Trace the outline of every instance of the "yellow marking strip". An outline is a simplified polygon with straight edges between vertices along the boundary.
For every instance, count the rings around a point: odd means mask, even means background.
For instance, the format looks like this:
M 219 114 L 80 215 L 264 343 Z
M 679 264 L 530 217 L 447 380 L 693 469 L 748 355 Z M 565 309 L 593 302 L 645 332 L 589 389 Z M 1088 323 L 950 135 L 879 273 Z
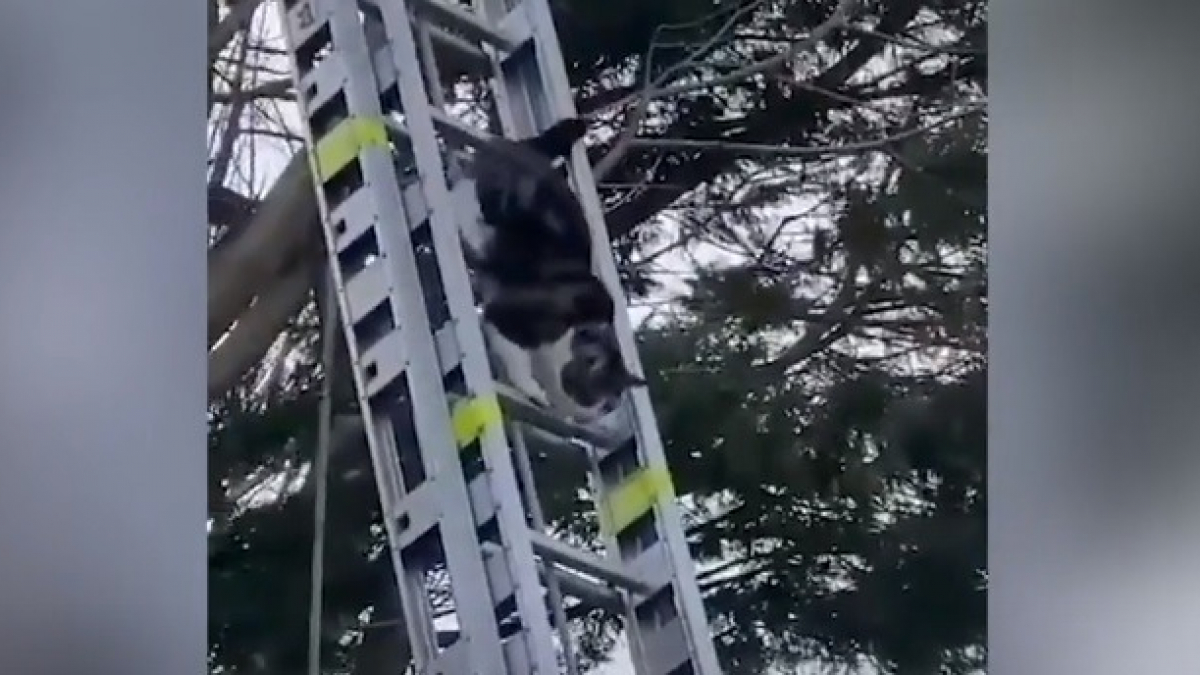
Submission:
M 385 147 L 389 144 L 386 127 L 381 119 L 358 117 L 349 117 L 341 122 L 332 130 L 317 142 L 314 153 L 318 178 L 323 183 L 348 165 L 365 149 L 371 147 Z
M 498 398 L 493 395 L 465 400 L 455 405 L 452 415 L 452 421 L 455 438 L 459 448 L 462 449 L 479 439 L 488 429 L 502 421 L 502 415 Z
M 666 498 L 673 498 L 673 487 L 668 469 L 661 467 L 646 467 L 629 476 L 609 494 L 606 507 L 600 509 L 601 525 L 608 532 L 614 535 L 618 534 L 651 509 L 660 496 Z

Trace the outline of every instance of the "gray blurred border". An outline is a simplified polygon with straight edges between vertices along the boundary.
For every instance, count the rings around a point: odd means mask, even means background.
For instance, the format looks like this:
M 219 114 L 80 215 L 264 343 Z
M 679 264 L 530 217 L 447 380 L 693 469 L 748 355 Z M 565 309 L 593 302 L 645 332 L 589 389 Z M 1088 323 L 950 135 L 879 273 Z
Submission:
M 206 604 L 204 331 L 205 291 L 203 82 L 204 6 L 198 2 L 64 0 L 57 2 L 7 2 L 0 13 L 0 466 L 0 673 L 197 674 L 205 667 Z
M 1193 652 L 1200 619 L 1200 493 L 1197 489 L 1200 362 L 1196 359 L 1200 242 L 1195 223 L 1197 144 L 1193 74 L 1195 9 L 1187 6 L 1023 0 L 992 5 L 990 221 L 991 225 L 990 570 L 990 673 L 1004 675 L 1200 674 Z

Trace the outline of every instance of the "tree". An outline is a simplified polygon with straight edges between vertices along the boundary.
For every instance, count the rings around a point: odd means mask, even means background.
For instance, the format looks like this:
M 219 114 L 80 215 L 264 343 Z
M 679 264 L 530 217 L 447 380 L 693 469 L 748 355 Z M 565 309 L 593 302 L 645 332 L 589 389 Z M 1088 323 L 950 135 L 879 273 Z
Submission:
M 640 335 L 678 491 L 701 500 L 690 521 L 694 552 L 713 566 L 702 577 L 730 673 L 815 657 L 832 664 L 871 658 L 895 672 L 965 672 L 982 654 L 985 491 L 985 164 L 981 102 L 987 81 L 983 3 L 727 3 L 717 6 L 685 2 L 611 4 L 579 0 L 554 6 L 581 109 L 594 114 L 610 138 L 592 149 L 624 278 L 641 303 L 657 305 Z M 257 200 L 218 177 L 210 187 L 210 218 L 215 226 L 209 343 L 237 318 L 236 328 L 209 358 L 216 377 L 212 418 L 211 642 L 215 667 L 272 673 L 303 668 L 311 486 L 259 510 L 228 514 L 228 487 L 267 467 L 299 467 L 311 456 L 315 417 L 312 323 L 292 319 L 308 302 L 319 246 L 303 162 L 292 161 L 264 197 Z M 373 657 L 403 657 L 394 625 L 364 629 L 360 613 L 375 608 L 368 624 L 394 620 L 388 568 L 369 555 L 379 545 L 369 467 L 351 416 L 343 424 L 332 476 L 326 666 L 370 673 Z M 305 355 L 310 364 L 252 394 L 258 361 L 271 345 Z M 242 98 L 286 95 L 286 86 L 247 78 L 232 90 L 215 87 L 213 113 L 228 112 Z M 584 533 L 572 494 L 559 488 L 550 500 L 553 514 Z M 242 0 L 215 22 L 213 45 L 254 11 Z M 235 40 L 216 67 L 227 70 L 259 47 Z M 289 322 L 299 324 L 282 343 L 276 337 Z M 599 639 L 607 625 L 589 623 Z

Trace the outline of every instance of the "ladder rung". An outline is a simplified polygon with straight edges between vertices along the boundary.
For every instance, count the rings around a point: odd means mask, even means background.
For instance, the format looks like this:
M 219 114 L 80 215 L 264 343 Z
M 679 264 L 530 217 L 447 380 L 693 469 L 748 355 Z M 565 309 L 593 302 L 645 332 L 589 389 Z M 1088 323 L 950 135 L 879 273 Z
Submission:
M 430 106 L 429 110 L 432 120 L 435 124 L 451 129 L 450 141 L 460 146 L 469 143 L 461 139 L 466 138 L 466 134 L 473 134 L 473 138 L 487 138 L 482 133 L 464 125 L 435 107 Z M 389 115 L 384 117 L 384 123 L 391 139 L 397 144 L 405 145 L 411 142 L 411 137 L 404 123 L 395 117 Z M 461 160 L 470 161 L 470 155 L 461 150 L 452 150 L 457 158 Z M 420 184 L 413 181 L 412 186 L 420 191 Z M 477 143 L 483 141 L 468 141 Z
M 612 588 L 581 577 L 580 575 L 565 569 L 551 566 L 551 570 L 561 589 L 566 595 L 576 598 L 590 607 L 602 609 L 617 614 L 624 612 L 624 600 L 620 593 Z M 440 647 L 447 647 L 460 634 L 457 630 L 438 631 L 437 638 Z M 545 584 L 546 569 L 547 565 L 542 561 L 538 561 L 539 574 Z
M 425 10 L 431 16 L 451 29 L 460 31 L 471 39 L 489 43 L 505 51 L 512 52 L 521 44 L 502 31 L 476 16 L 475 13 L 441 0 L 420 0 L 416 4 L 420 10 Z
M 439 648 L 444 649 L 452 645 L 460 636 L 460 631 L 456 630 L 437 630 L 435 634 L 435 639 Z
M 505 384 L 496 382 L 496 391 L 503 410 L 515 420 L 561 438 L 566 439 L 576 439 L 597 447 L 610 450 L 620 447 L 625 439 L 602 432 L 589 427 L 572 423 L 559 418 L 543 408 L 531 402 L 523 395 Z
M 587 445 L 575 439 L 565 438 L 532 426 L 526 426 L 522 431 L 529 450 L 539 459 L 546 459 L 551 451 L 560 456 L 564 453 L 576 458 L 581 462 L 579 466 L 581 474 L 586 472 L 587 450 Z
M 443 50 L 438 62 L 445 59 L 445 63 L 450 69 L 446 75 L 452 75 L 457 72 L 463 72 L 474 75 L 489 75 L 491 71 L 491 62 L 488 56 L 475 44 L 436 25 L 426 24 L 436 49 Z M 386 90 L 396 83 L 397 77 L 391 64 L 393 56 L 389 45 L 383 44 L 373 50 L 371 59 L 374 66 L 379 90 Z
M 401 498 L 398 504 L 389 510 L 398 517 L 397 529 L 400 533 L 398 538 L 393 545 L 403 550 L 431 530 L 438 522 L 439 516 L 437 487 L 431 482 L 427 482 Z
M 344 283 L 348 318 L 356 324 L 376 309 L 379 305 L 388 300 L 391 289 L 391 283 L 386 265 L 379 256 L 366 262 L 365 266 L 345 278 Z
M 464 644 L 458 641 L 460 634 L 459 630 L 438 630 L 435 635 L 439 648 L 445 648 L 449 644 L 449 649 L 435 661 L 431 671 L 421 671 L 422 675 L 461 675 L 469 672 L 474 673 L 479 671 L 468 670 L 464 659 L 460 659 L 457 654 L 450 655 L 451 650 L 465 654 L 466 650 Z M 520 640 L 509 640 L 502 645 L 507 672 L 524 673 L 532 672 L 524 646 Z
M 430 34 L 434 41 L 442 46 L 447 48 L 465 59 L 468 63 L 469 67 L 482 72 L 487 72 L 491 65 L 489 57 L 478 46 L 463 38 L 453 34 L 438 26 L 429 26 Z
M 577 598 L 589 606 L 605 610 L 618 615 L 624 611 L 624 600 L 620 593 L 609 586 L 598 583 L 585 578 L 574 572 L 567 569 L 551 565 L 550 568 L 562 591 L 567 595 Z M 539 560 L 539 568 L 544 577 L 547 565 Z
M 433 659 L 428 668 L 423 675 L 457 675 L 470 672 L 469 653 L 469 646 L 465 641 L 459 640 L 452 644 Z
M 487 142 L 492 138 L 491 134 L 467 125 L 441 110 L 431 107 L 430 115 L 434 124 L 441 128 L 448 142 L 460 147 L 469 145 L 477 146 Z
M 368 398 L 373 398 L 400 377 L 408 366 L 408 356 L 401 331 L 394 330 L 360 355 L 358 366 L 364 369 L 364 378 L 365 392 Z
M 580 551 L 544 533 L 534 530 L 529 532 L 534 550 L 545 558 L 554 562 L 561 563 L 573 569 L 599 578 L 605 581 L 643 595 L 649 594 L 654 590 L 641 580 L 613 567 L 611 564 L 592 554 Z

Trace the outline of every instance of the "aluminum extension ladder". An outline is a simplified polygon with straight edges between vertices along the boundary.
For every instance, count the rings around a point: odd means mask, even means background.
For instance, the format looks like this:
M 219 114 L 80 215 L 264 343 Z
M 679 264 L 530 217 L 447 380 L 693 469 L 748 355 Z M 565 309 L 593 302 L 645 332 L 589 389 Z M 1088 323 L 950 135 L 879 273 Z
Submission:
M 646 390 L 631 391 L 607 430 L 585 429 L 551 417 L 493 378 L 455 222 L 464 194 L 452 194 L 446 172 L 457 150 L 485 136 L 445 113 L 437 60 L 477 68 L 489 78 L 501 128 L 507 137 L 526 137 L 575 111 L 547 0 L 524 0 L 510 10 L 503 0 L 475 0 L 474 8 L 430 0 L 279 0 L 345 335 L 380 495 L 403 612 L 418 673 L 457 675 L 577 674 L 565 621 L 563 594 L 622 614 L 637 675 L 718 675 L 719 668 Z M 584 453 L 608 555 L 575 549 L 545 532 L 525 445 L 552 441 L 559 452 Z M 611 250 L 586 154 L 577 146 L 569 171 L 590 222 L 597 251 Z M 435 626 L 431 601 L 434 579 L 447 577 L 456 626 L 448 637 Z M 621 349 L 635 373 L 641 369 L 627 315 L 617 312 Z M 611 255 L 599 255 L 597 272 L 625 307 Z

